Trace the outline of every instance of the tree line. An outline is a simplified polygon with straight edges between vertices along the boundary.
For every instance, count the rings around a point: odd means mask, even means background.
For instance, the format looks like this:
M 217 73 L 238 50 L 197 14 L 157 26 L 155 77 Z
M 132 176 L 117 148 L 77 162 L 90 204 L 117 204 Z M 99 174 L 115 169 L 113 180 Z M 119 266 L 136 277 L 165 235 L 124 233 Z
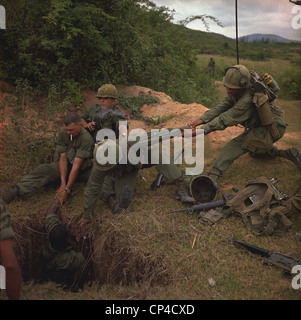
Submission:
M 210 99 L 212 79 L 198 68 L 196 52 L 177 31 L 172 22 L 173 12 L 165 7 L 158 7 L 150 1 L 124 0 L 45 0 L 41 1 L 29 0 L 3 0 L 2 4 L 6 10 L 6 30 L 0 30 L 0 39 L 1 47 L 0 58 L 1 78 L 12 84 L 25 80 L 29 82 L 30 86 L 38 90 L 45 91 L 52 85 L 63 90 L 67 84 L 74 83 L 82 87 L 97 89 L 101 84 L 106 83 L 146 86 L 158 91 L 164 91 L 174 99 L 188 103 L 193 101 L 200 102 Z

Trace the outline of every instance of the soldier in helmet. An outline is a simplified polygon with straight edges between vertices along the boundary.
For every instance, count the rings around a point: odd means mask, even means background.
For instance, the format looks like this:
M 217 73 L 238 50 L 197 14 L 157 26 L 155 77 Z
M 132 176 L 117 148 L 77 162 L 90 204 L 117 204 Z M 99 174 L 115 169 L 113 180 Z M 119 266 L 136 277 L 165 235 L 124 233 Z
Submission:
M 116 101 L 118 94 L 117 88 L 111 84 L 104 84 L 98 89 L 96 97 L 99 99 L 99 104 L 97 104 L 88 109 L 81 117 L 81 120 L 84 128 L 88 130 L 91 134 L 95 142 L 96 138 L 97 132 L 102 129 L 110 129 L 114 131 L 117 137 L 121 134 L 125 133 L 128 128 L 124 125 L 119 125 L 119 121 L 125 120 L 125 116 L 122 113 L 116 106 Z
M 40 165 L 31 172 L 26 175 L 15 185 L 11 189 L 1 191 L 5 203 L 8 203 L 18 196 L 26 196 L 41 189 L 41 187 L 54 182 L 60 182 L 60 186 L 57 192 L 57 197 L 63 204 L 67 199 L 76 180 L 80 180 L 87 181 L 92 167 L 92 159 L 94 144 L 93 138 L 82 126 L 80 116 L 74 113 L 68 113 L 63 120 L 64 124 L 63 128 L 58 135 L 54 162 Z
M 188 124 L 193 129 L 201 124 L 205 134 L 218 130 L 223 130 L 228 127 L 240 124 L 246 128 L 245 132 L 228 142 L 215 161 L 209 176 L 216 179 L 224 173 L 235 160 L 247 152 L 254 156 L 261 154 L 267 154 L 272 157 L 280 156 L 290 160 L 301 169 L 301 156 L 298 150 L 294 146 L 285 150 L 280 150 L 273 146 L 274 142 L 281 138 L 284 134 L 287 126 L 282 117 L 281 112 L 271 109 L 273 113 L 274 121 L 279 132 L 279 139 L 272 139 L 270 134 L 267 129 L 263 124 L 256 109 L 250 89 L 250 72 L 244 65 L 235 65 L 226 69 L 223 81 L 228 96 L 215 107 L 207 111 L 199 118 Z

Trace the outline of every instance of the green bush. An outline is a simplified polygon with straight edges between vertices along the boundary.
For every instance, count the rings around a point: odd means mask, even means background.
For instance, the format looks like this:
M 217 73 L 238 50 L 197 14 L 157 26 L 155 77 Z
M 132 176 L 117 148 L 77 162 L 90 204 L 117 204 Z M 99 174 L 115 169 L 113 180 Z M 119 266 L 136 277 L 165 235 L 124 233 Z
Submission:
M 207 93 L 208 84 L 203 81 L 196 64 L 196 55 L 191 46 L 186 42 L 181 33 L 176 30 L 171 22 L 173 13 L 164 7 L 158 7 L 150 1 L 144 1 L 132 0 L 128 1 L 118 0 L 89 1 L 77 0 L 46 0 L 42 2 L 31 0 L 3 0 L 2 5 L 6 8 L 7 16 L 7 28 L 0 36 L 1 47 L 0 62 L 1 77 L 12 84 L 16 84 L 16 79 L 25 79 L 32 87 L 46 92 L 53 84 L 57 89 L 73 91 L 78 85 L 93 89 L 97 88 L 104 83 L 119 83 L 131 85 L 136 84 L 165 92 L 181 102 L 198 101 L 210 94 L 210 89 Z M 75 95 L 73 101 L 76 105 L 80 103 L 79 97 Z
M 301 99 L 301 93 L 300 89 L 301 85 L 301 70 L 299 69 L 290 69 L 284 71 L 279 75 L 278 82 L 280 89 L 279 93 L 279 97 L 289 99 Z

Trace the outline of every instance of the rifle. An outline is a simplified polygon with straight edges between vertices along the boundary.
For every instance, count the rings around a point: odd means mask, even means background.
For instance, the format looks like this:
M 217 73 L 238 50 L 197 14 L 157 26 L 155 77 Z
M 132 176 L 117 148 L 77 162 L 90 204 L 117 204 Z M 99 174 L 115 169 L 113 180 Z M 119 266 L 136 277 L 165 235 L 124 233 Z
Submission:
M 260 248 L 242 241 L 237 240 L 234 238 L 229 240 L 230 241 L 238 248 L 243 248 L 254 254 L 258 255 L 263 259 L 265 263 L 279 267 L 290 273 L 294 265 L 300 265 L 300 262 L 295 258 L 291 256 L 276 252 L 272 252 L 265 249 Z
M 201 203 L 188 208 L 180 209 L 171 211 L 170 213 L 182 212 L 183 211 L 188 211 L 189 214 L 191 214 L 196 210 L 201 210 L 210 209 L 223 206 L 224 204 L 225 206 L 225 201 L 223 198 L 222 200 L 210 201 L 212 202 L 205 203 Z

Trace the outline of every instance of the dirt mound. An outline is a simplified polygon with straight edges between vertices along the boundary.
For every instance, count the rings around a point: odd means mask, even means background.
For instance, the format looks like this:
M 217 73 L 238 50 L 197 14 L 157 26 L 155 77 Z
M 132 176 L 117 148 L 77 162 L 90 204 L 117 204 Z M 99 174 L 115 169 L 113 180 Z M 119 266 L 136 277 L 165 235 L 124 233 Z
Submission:
M 135 119 L 129 115 L 127 110 L 123 110 L 120 105 L 120 109 L 130 116 L 128 117 L 129 129 L 141 128 L 149 131 L 152 128 L 174 128 L 183 126 L 199 117 L 209 109 L 198 103 L 185 104 L 172 100 L 172 98 L 163 92 L 154 91 L 149 88 L 138 86 L 133 86 L 117 85 L 117 90 L 127 97 L 134 96 L 146 95 L 150 93 L 154 97 L 158 98 L 160 102 L 152 105 L 144 105 L 141 109 L 143 116 L 155 119 L 159 117 L 167 119 L 167 121 L 158 125 L 150 125 L 141 120 Z M 232 127 L 220 132 L 211 133 L 209 139 L 217 143 L 222 143 L 243 132 L 243 128 L 239 127 Z M 82 94 L 84 101 L 84 105 L 88 107 L 98 102 L 95 91 L 88 90 L 84 90 Z

